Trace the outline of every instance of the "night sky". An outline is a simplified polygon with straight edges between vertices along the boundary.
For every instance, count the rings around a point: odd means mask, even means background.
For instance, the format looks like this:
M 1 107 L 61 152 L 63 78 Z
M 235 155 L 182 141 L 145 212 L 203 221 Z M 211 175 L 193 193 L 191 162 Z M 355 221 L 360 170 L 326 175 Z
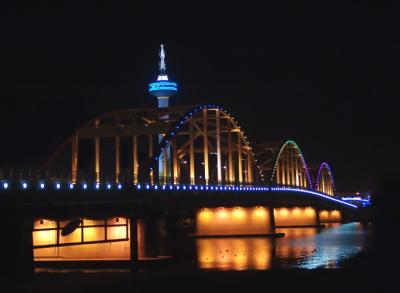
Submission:
M 244 7 L 245 1 L 235 7 L 232 1 L 229 5 L 196 6 L 189 0 L 187 6 L 167 4 L 163 7 L 151 2 L 151 7 L 141 8 L 127 5 L 101 4 L 82 6 L 57 6 L 53 4 L 32 5 L 2 9 L 0 20 L 0 100 L 0 119 L 1 125 L 0 166 L 18 166 L 40 162 L 79 125 L 99 114 L 121 108 L 152 107 L 156 105 L 156 99 L 147 93 L 147 84 L 157 77 L 159 43 L 166 45 L 168 76 L 179 83 L 180 91 L 170 102 L 174 105 L 208 103 L 221 104 L 235 116 L 253 142 L 293 139 L 299 144 L 308 163 L 316 163 L 325 160 L 332 166 L 338 191 L 372 190 L 389 177 L 395 175 L 394 166 L 398 152 L 395 142 L 398 131 L 398 108 L 394 105 L 399 96 L 399 45 L 395 22 L 394 8 L 389 6 L 372 6 L 359 1 L 342 5 L 338 3 L 302 6 L 296 0 L 293 4 Z

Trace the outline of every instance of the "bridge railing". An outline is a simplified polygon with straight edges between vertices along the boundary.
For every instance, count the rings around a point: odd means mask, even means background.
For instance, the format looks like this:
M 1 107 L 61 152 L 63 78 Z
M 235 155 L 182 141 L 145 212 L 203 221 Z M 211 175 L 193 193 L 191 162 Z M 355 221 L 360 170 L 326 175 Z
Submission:
M 25 182 L 39 186 L 42 183 L 51 184 L 55 184 L 59 183 L 63 185 L 68 185 L 72 183 L 89 185 L 98 183 L 103 184 L 112 184 L 119 183 L 125 185 L 143 184 L 158 185 L 195 185 L 204 186 L 208 185 L 215 186 L 253 186 L 257 185 L 261 186 L 265 186 L 265 184 L 250 183 L 244 182 L 240 183 L 236 181 L 234 182 L 225 181 L 219 182 L 213 179 L 207 180 L 200 178 L 193 180 L 186 178 L 147 176 L 139 176 L 135 174 L 130 170 L 124 170 L 117 176 L 114 174 L 109 174 L 80 171 L 74 174 L 69 171 L 57 170 L 44 170 L 0 168 L 0 182 L 7 182 L 7 184 L 20 185 Z M 295 186 L 285 185 L 273 185 L 276 187 L 301 188 Z M 317 191 L 314 189 L 301 187 L 302 190 Z M 341 198 L 334 195 L 335 196 L 328 195 L 334 198 Z
M 115 173 L 111 174 L 107 174 L 103 173 L 97 174 L 95 172 L 81 171 L 72 174 L 69 170 L 50 170 L 26 169 L 4 168 L 0 168 L 0 181 L 15 182 L 38 182 L 42 181 L 51 182 L 61 182 L 76 183 L 80 182 L 84 183 L 94 183 L 98 182 L 103 183 L 111 183 L 134 184 L 139 182 L 142 183 L 157 184 L 161 185 L 166 184 L 206 185 L 234 185 L 251 186 L 256 184 L 256 183 L 232 181 L 224 180 L 220 182 L 214 179 L 205 180 L 204 178 L 188 179 L 190 178 L 147 176 L 140 176 L 140 174 L 135 174 L 130 170 L 125 170 L 116 175 Z
M 168 185 L 168 189 L 173 188 L 173 185 L 191 188 L 207 188 L 206 186 L 225 188 L 235 188 L 236 191 L 239 186 L 251 190 L 262 190 L 266 189 L 272 191 L 296 191 L 307 192 L 313 194 L 323 194 L 322 196 L 336 200 L 341 200 L 340 197 L 322 193 L 312 188 L 308 188 L 286 185 L 276 185 L 256 184 L 223 181 L 219 182 L 212 180 L 196 179 L 196 182 L 190 182 L 190 180 L 170 177 L 157 177 L 141 178 L 128 170 L 119 174 L 118 178 L 112 174 L 102 174 L 99 176 L 92 172 L 84 172 L 80 171 L 75 174 L 69 172 L 45 170 L 19 169 L 0 169 L 0 190 L 4 190 L 16 188 L 19 189 L 26 189 L 31 187 L 40 189 L 44 189 L 50 185 L 57 189 L 67 186 L 72 189 L 75 184 L 84 189 L 99 188 L 113 189 L 116 185 L 119 190 L 125 186 L 147 186 L 151 189 L 157 186 Z

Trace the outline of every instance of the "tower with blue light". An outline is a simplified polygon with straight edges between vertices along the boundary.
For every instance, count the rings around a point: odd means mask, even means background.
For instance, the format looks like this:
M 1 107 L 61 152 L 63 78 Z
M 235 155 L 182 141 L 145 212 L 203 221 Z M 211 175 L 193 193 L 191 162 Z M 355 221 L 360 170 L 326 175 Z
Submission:
M 154 96 L 158 98 L 158 108 L 164 108 L 169 107 L 169 99 L 172 95 L 176 94 L 178 90 L 177 83 L 169 80 L 166 71 L 166 67 L 165 58 L 166 56 L 163 43 L 160 46 L 160 51 L 159 55 L 160 59 L 159 66 L 159 74 L 156 81 L 149 84 L 149 93 Z M 171 155 L 170 146 L 168 145 L 163 154 L 162 152 L 159 158 L 159 163 L 158 174 L 165 182 L 167 178 L 171 178 L 171 170 L 170 165 Z M 158 138 L 160 143 L 163 138 L 164 134 L 160 134 Z M 161 119 L 169 119 L 169 115 L 161 116 Z M 173 181 L 175 182 L 175 178 Z
M 149 84 L 149 93 L 154 96 L 158 98 L 158 107 L 160 108 L 169 107 L 169 99 L 172 95 L 176 94 L 178 90 L 177 87 L 177 83 L 169 80 L 166 72 L 165 53 L 164 46 L 165 45 L 161 44 L 160 52 L 159 54 L 160 58 L 159 69 L 159 74 L 156 81 Z

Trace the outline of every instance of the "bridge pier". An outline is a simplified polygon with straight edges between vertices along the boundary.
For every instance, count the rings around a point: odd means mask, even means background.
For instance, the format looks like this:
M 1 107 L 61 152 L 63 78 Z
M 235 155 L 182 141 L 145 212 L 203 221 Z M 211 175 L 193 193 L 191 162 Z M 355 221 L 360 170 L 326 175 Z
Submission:
M 8 207 L 7 210 L 2 209 L 1 212 L 2 233 L 3 236 L 0 242 L 0 248 L 2 252 L 2 262 L 0 268 L 0 273 L 3 275 L 23 275 L 28 276 L 33 274 L 34 270 L 32 245 L 33 245 L 32 235 L 33 223 L 33 219 L 25 214 L 24 212 L 17 208 L 10 209 Z
M 320 214 L 320 210 L 319 208 L 315 208 L 316 220 L 316 226 L 319 227 L 321 226 Z
M 138 258 L 155 258 L 158 256 L 159 230 L 159 223 L 158 219 L 155 215 L 151 215 L 140 219 L 138 223 L 140 230 L 139 232 L 140 242 L 139 244 L 141 248 L 138 253 Z
M 135 215 L 131 215 L 130 218 L 130 264 L 131 272 L 134 274 L 138 272 L 138 236 L 137 225 L 138 223 L 137 218 Z
M 275 222 L 274 208 L 273 207 L 269 207 L 269 217 L 271 233 L 274 234 L 276 233 Z

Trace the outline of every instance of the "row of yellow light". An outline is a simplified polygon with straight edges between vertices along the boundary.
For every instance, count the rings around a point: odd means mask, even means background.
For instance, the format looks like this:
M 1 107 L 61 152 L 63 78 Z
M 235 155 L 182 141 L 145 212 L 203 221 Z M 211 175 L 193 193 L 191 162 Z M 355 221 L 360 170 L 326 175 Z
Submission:
M 287 208 L 283 207 L 284 208 L 278 208 L 274 209 L 279 215 L 283 216 L 287 216 L 291 215 L 296 216 L 303 214 L 302 213 L 306 215 L 312 215 L 315 213 L 315 209 L 311 207 L 299 208 L 300 207 L 289 208 L 291 209 Z
M 212 219 L 214 215 L 218 218 L 226 218 L 230 216 L 237 219 L 244 219 L 248 214 L 243 208 L 239 207 L 229 208 L 219 207 L 217 212 L 211 210 L 207 208 L 204 208 L 201 210 L 199 215 L 204 219 Z M 288 216 L 290 215 L 295 216 L 299 216 L 303 214 L 310 216 L 315 214 L 315 209 L 311 207 L 307 207 L 303 208 L 298 207 L 290 208 L 283 207 L 273 209 L 281 216 Z M 326 210 L 320 211 L 320 216 L 325 218 L 329 217 L 334 218 L 339 218 L 341 213 L 337 210 L 328 211 Z M 267 215 L 267 211 L 265 207 L 257 207 L 253 208 L 252 214 L 256 217 L 264 217 Z
M 225 219 L 229 217 L 231 217 L 238 220 L 245 220 L 248 215 L 249 211 L 246 211 L 244 208 L 240 207 L 229 208 L 219 207 L 217 211 L 214 211 L 207 208 L 203 208 L 200 212 L 199 215 L 200 219 L 205 220 L 211 220 L 215 217 L 214 216 L 218 219 Z M 267 210 L 265 207 L 257 206 L 259 207 L 252 208 L 251 215 L 254 218 L 262 218 L 267 216 Z

